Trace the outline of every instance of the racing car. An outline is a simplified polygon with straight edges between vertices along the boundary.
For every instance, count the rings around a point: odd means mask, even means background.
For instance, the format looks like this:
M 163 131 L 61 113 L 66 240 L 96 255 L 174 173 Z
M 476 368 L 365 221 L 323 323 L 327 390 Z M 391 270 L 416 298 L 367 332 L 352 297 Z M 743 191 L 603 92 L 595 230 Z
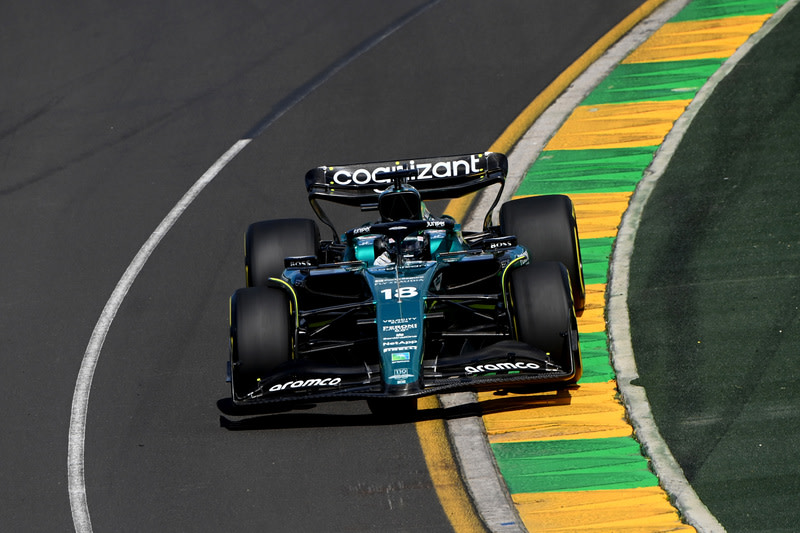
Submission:
M 566 195 L 545 195 L 514 199 L 501 205 L 498 226 L 491 223 L 509 170 L 506 155 L 487 151 L 483 153 L 394 161 L 315 167 L 304 176 L 309 202 L 319 221 L 331 230 L 331 239 L 322 239 L 318 222 L 308 218 L 266 220 L 250 224 L 245 234 L 245 287 L 235 291 L 229 301 L 230 355 L 227 374 L 234 406 L 365 398 L 372 412 L 381 414 L 414 412 L 418 397 L 447 391 L 493 389 L 533 384 L 574 385 L 581 376 L 581 356 L 576 320 L 585 306 L 585 289 L 574 207 Z M 492 186 L 498 191 L 479 231 L 466 231 L 449 215 L 432 216 L 425 202 L 462 197 Z M 376 213 L 366 223 L 339 233 L 323 207 L 325 201 Z

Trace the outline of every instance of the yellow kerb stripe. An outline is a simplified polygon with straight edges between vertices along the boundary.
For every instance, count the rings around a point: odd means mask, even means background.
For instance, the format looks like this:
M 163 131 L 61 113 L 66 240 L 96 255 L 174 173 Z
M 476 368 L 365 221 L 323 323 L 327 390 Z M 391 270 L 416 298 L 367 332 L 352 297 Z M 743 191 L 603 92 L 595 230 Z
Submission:
M 626 437 L 632 435 L 632 428 L 626 421 L 624 408 L 616 398 L 616 381 L 602 383 L 590 383 L 564 390 L 521 395 L 496 396 L 493 392 L 479 393 L 478 398 L 484 413 L 484 421 L 490 443 Z
M 592 333 L 605 331 L 605 296 L 606 284 L 586 285 L 586 300 L 584 312 L 577 320 L 579 333 Z
M 610 237 L 615 237 L 623 215 L 629 205 L 632 192 L 620 192 L 618 193 L 600 193 L 570 194 L 569 196 L 575 207 L 579 235 L 579 239 L 586 239 Z
M 461 479 L 457 464 L 452 454 L 444 422 L 440 419 L 432 419 L 415 423 L 416 429 L 430 475 L 443 509 L 455 531 L 462 533 L 483 533 L 485 530 L 480 519 L 475 511 Z M 432 395 L 418 399 L 419 410 L 430 409 L 435 409 L 440 407 L 438 399 Z
M 545 150 L 573 150 L 640 147 L 659 145 L 691 100 L 676 100 L 661 102 L 645 102 L 618 104 L 605 104 L 589 106 L 581 106 L 577 108 L 548 143 Z
M 626 58 L 622 63 L 636 63 L 674 61 L 697 59 L 722 58 L 730 57 L 752 34 L 756 32 L 771 15 L 766 15 L 735 17 L 712 20 L 679 22 L 666 24 L 652 35 L 646 42 Z
M 516 494 L 512 496 L 523 521 L 532 531 L 543 532 L 556 531 L 560 532 L 575 531 L 602 532 L 617 531 L 649 533 L 656 531 L 696 531 L 692 527 L 681 523 L 680 519 L 661 488 L 656 486 L 621 490 L 606 490 Z

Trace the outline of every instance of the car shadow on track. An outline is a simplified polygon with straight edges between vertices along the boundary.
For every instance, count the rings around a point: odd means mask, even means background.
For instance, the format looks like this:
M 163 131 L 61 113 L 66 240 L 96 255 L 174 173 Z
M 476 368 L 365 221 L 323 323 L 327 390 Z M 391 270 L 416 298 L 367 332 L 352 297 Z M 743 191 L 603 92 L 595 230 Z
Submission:
M 566 406 L 572 404 L 572 393 L 579 389 L 578 384 L 569 387 L 556 389 L 530 388 L 526 389 L 500 390 L 494 392 L 491 397 L 480 397 L 478 405 L 482 415 L 504 413 L 513 411 L 528 410 L 557 406 Z
M 404 416 L 389 416 L 370 413 L 342 414 L 319 411 L 318 404 L 308 403 L 246 411 L 232 405 L 229 398 L 217 401 L 217 405 L 222 414 L 219 418 L 220 426 L 231 431 L 244 431 L 307 428 L 374 426 L 404 424 L 430 420 L 462 418 L 480 415 L 475 404 L 448 408 L 439 407 L 430 409 L 422 409 Z
M 377 426 L 413 423 L 434 420 L 452 420 L 520 410 L 535 409 L 558 405 L 570 405 L 573 392 L 578 386 L 553 390 L 538 388 L 516 389 L 495 391 L 490 398 L 483 397 L 479 402 L 470 402 L 448 407 L 441 406 L 421 409 L 404 416 L 389 416 L 370 413 L 334 413 L 318 410 L 320 404 L 312 403 L 299 403 L 246 407 L 234 406 L 230 398 L 217 400 L 217 406 L 221 414 L 219 418 L 220 427 L 233 431 L 243 431 L 333 427 Z

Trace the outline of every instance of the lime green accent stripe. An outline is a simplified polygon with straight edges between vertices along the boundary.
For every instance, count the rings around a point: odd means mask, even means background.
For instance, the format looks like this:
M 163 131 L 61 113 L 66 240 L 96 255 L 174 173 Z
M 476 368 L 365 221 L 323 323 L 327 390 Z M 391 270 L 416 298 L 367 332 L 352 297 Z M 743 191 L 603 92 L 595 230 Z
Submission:
M 639 444 L 631 437 L 503 443 L 491 444 L 511 494 L 522 493 L 564 491 L 624 489 L 657 486 L 658 480 L 648 467 L 648 461 L 642 457 Z
M 775 13 L 787 0 L 694 0 L 669 21 L 678 22 L 706 20 L 743 16 L 753 16 L 771 14 Z
M 298 299 L 297 294 L 292 285 L 280 278 L 269 278 L 269 281 L 279 283 L 286 287 L 291 294 L 292 295 L 293 303 L 291 311 L 294 316 L 295 322 L 295 329 L 299 328 L 300 323 L 299 320 L 299 311 Z
M 503 289 L 503 293 L 504 305 L 508 310 L 508 300 L 507 291 L 505 290 L 506 284 L 506 275 L 512 265 L 513 265 L 517 262 L 521 261 L 526 258 L 524 256 L 520 256 L 509 263 L 504 269 L 501 276 L 501 286 Z
M 582 105 L 612 104 L 651 101 L 683 100 L 693 98 L 708 79 L 723 63 L 725 59 L 701 59 L 673 62 L 620 64 L 584 101 Z
M 580 384 L 593 383 L 602 383 L 614 380 L 616 376 L 610 361 L 608 346 L 607 337 L 605 332 L 594 332 L 590 333 L 580 333 L 580 339 L 583 367 L 583 373 Z
M 556 150 L 544 151 L 530 168 L 515 195 L 547 194 L 567 194 L 633 191 L 642 176 L 643 172 L 652 161 L 657 146 L 631 148 L 579 150 Z
M 583 265 L 585 285 L 602 284 L 607 283 L 607 275 L 609 264 L 609 260 L 612 250 L 613 243 L 615 239 L 613 236 L 607 238 L 581 239 L 580 244 Z

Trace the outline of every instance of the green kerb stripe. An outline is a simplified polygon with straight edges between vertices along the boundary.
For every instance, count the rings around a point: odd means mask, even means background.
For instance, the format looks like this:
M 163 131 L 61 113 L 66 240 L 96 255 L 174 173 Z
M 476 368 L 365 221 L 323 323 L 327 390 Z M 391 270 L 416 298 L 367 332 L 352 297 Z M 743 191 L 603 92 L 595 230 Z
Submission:
M 648 460 L 642 456 L 640 446 L 632 436 L 615 438 L 491 443 L 499 468 L 511 494 L 644 488 L 658 486 L 658 479 L 650 470 Z M 544 150 L 529 169 L 515 195 L 613 193 L 631 192 L 637 187 L 659 146 L 579 150 Z M 644 63 L 622 63 L 582 102 L 581 106 L 597 106 L 605 104 L 631 104 L 691 99 L 719 68 L 726 58 Z M 693 0 L 670 23 L 737 17 L 772 15 L 787 0 Z M 584 370 L 581 383 L 605 383 L 616 379 L 609 357 L 607 332 L 580 334 Z M 587 286 L 605 283 L 614 237 L 599 239 L 581 239 L 581 247 Z M 621 513 L 620 524 L 627 518 Z M 615 146 L 612 141 L 601 145 Z M 621 105 L 622 112 L 630 111 Z
M 732 17 L 745 16 L 772 15 L 784 4 L 787 0 L 694 0 L 669 21 L 678 22 L 707 20 Z
M 612 252 L 614 237 L 606 237 L 608 238 L 580 239 L 581 256 L 583 265 L 585 285 L 602 284 L 607 283 L 607 276 L 609 264 L 609 259 Z
M 563 194 L 625 192 L 633 191 L 642 176 L 643 172 L 651 162 L 658 146 L 615 149 L 566 150 L 551 150 L 542 152 L 539 157 L 528 171 L 516 194 L 521 195 L 546 194 Z
M 583 101 L 582 105 L 614 104 L 653 101 L 665 101 L 691 99 L 722 64 L 725 59 L 702 59 L 695 60 L 647 63 L 621 64 Z
M 658 480 L 649 469 L 647 460 L 642 457 L 639 444 L 631 437 L 548 441 L 491 444 L 511 494 L 562 491 L 623 489 L 657 486 Z
M 580 333 L 580 342 L 582 355 L 583 369 L 583 374 L 580 380 L 580 384 L 595 383 L 606 383 L 616 378 L 615 373 L 612 366 L 611 366 L 606 333 L 604 332 L 594 332 L 590 333 Z

